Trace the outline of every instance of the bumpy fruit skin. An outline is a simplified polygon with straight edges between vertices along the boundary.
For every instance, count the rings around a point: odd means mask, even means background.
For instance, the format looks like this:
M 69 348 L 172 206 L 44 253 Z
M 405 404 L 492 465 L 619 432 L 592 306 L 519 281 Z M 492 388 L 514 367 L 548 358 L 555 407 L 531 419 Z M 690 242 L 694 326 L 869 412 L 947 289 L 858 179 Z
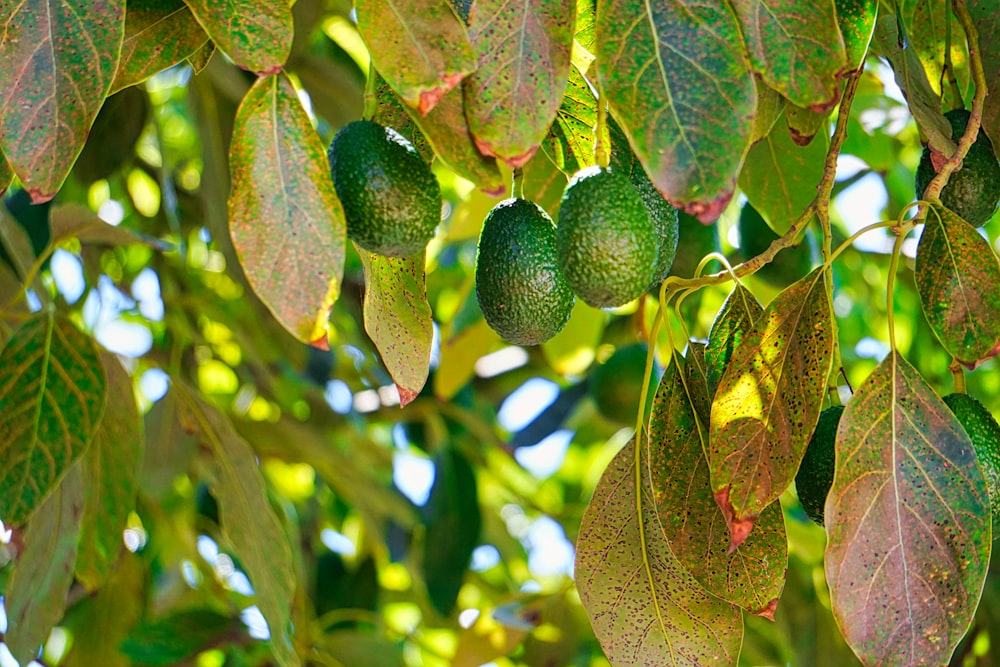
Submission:
M 618 171 L 593 167 L 581 171 L 572 178 L 564 193 L 560 207 L 557 240 L 559 267 L 573 291 L 589 305 L 600 308 L 621 306 L 640 296 L 652 283 L 657 269 L 659 238 L 641 197 L 627 177 Z
M 544 342 L 559 332 L 569 319 L 574 302 L 574 295 L 558 269 L 556 255 L 556 233 L 554 225 L 548 214 L 535 203 L 522 199 L 508 199 L 494 206 L 484 222 L 479 242 L 476 266 L 476 293 L 479 304 L 488 325 L 508 342 L 520 345 L 534 345 Z
M 644 343 L 633 343 L 617 348 L 614 352 L 604 363 L 596 366 L 589 376 L 588 390 L 602 416 L 610 421 L 625 425 L 634 425 L 637 417 L 645 373 L 645 368 L 648 346 Z M 655 392 L 655 371 L 647 397 L 647 403 L 651 403 Z
M 942 398 L 965 429 L 971 440 L 987 484 L 988 493 L 993 510 L 992 531 L 994 539 L 1000 538 L 1000 425 L 986 407 L 975 397 L 962 393 L 953 393 Z
M 808 445 L 795 480 L 799 500 L 810 519 L 820 525 L 824 525 L 824 509 L 827 497 L 833 481 L 835 466 L 835 446 L 837 430 L 844 410 L 844 406 L 832 406 L 821 413 L 816 428 Z
M 440 221 L 442 204 L 439 184 L 429 168 L 409 142 L 396 131 L 373 122 L 361 120 L 349 123 L 338 131 L 329 148 L 328 157 L 336 192 L 344 208 L 348 237 L 366 250 L 390 257 L 406 257 L 420 252 L 432 238 Z
M 977 139 L 964 159 L 962 168 L 951 175 L 948 183 L 942 191 L 941 200 L 944 205 L 975 226 L 980 227 L 990 220 L 1000 202 L 1000 163 L 997 159 L 990 139 L 980 130 Z M 932 163 L 930 147 L 925 147 L 916 173 L 915 184 L 916 196 L 921 199 L 926 188 L 936 173 Z M 964 133 L 970 116 L 968 110 L 956 109 L 944 114 L 951 124 L 953 140 L 958 141 Z

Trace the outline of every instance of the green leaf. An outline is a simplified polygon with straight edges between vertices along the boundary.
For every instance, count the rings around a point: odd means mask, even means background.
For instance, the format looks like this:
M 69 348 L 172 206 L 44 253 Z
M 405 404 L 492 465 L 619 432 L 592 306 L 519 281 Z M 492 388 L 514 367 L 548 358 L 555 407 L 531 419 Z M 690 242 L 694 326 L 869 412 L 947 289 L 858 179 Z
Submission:
M 556 166 L 569 176 L 584 167 L 595 163 L 594 148 L 594 132 L 597 121 L 597 99 L 589 84 L 576 66 L 571 66 L 565 94 L 555 120 L 542 146 L 547 155 Z
M 729 365 L 734 352 L 751 332 L 754 324 L 763 314 L 763 309 L 753 294 L 740 283 L 736 283 L 734 288 L 727 298 L 712 325 L 705 354 L 707 380 L 710 398 L 715 396 L 720 381 Z
M 135 507 L 144 443 L 143 421 L 136 404 L 131 378 L 114 355 L 102 353 L 102 359 L 108 380 L 108 397 L 106 410 L 91 444 L 81 461 L 87 482 L 84 501 L 79 554 L 76 565 L 76 576 L 91 592 L 99 587 L 115 565 L 122 547 L 122 534 L 129 514 Z
M 866 665 L 946 664 L 970 624 L 982 591 L 990 554 L 990 509 L 985 482 L 970 441 L 956 418 L 912 366 L 895 351 L 882 362 L 858 389 L 844 411 L 837 436 L 835 477 L 824 509 L 828 540 L 825 563 L 833 611 L 848 643 Z
M 755 83 L 746 61 L 738 22 L 728 6 L 670 3 L 657 5 L 654 13 L 651 4 L 637 0 L 609 0 L 598 5 L 596 57 L 599 77 L 609 105 L 658 190 L 674 203 L 705 222 L 715 221 L 732 197 L 738 171 L 748 146 L 756 99 Z
M 281 74 L 259 79 L 244 98 L 237 113 L 231 146 L 232 192 L 229 201 L 230 232 L 237 255 L 253 289 L 283 327 L 301 341 L 326 349 L 329 311 L 339 295 L 344 262 L 346 225 L 343 212 L 335 193 L 324 149 L 287 76 Z
M 600 343 L 609 316 L 604 310 L 592 307 L 578 298 L 575 303 L 569 320 L 562 330 L 552 338 L 542 344 L 542 351 L 550 367 L 561 375 L 569 375 L 584 376 L 594 359 L 594 352 Z
M 400 95 L 407 104 L 425 115 L 477 65 L 465 27 L 447 0 L 357 0 L 356 5 L 358 26 L 379 72 Z
M 968 9 L 977 28 L 979 39 L 978 47 L 982 58 L 988 93 L 984 105 L 982 123 L 982 128 L 992 141 L 995 150 L 1000 149 L 1000 12 L 996 11 L 995 3 L 991 0 L 969 0 Z
M 825 274 L 818 268 L 780 293 L 755 323 L 751 332 L 737 349 L 720 381 L 712 408 L 709 446 L 707 451 L 713 491 L 729 525 L 733 548 L 742 543 L 765 507 L 775 501 L 793 480 L 820 413 L 833 360 L 836 338 Z
M 217 465 L 216 481 L 213 485 L 213 494 L 218 500 L 220 523 L 223 533 L 243 565 L 255 592 L 256 602 L 269 626 L 272 652 L 278 664 L 284 667 L 301 665 L 291 643 L 291 607 L 296 587 L 295 566 L 288 537 L 268 500 L 267 489 L 254 452 L 246 441 L 237 434 L 228 418 L 216 408 L 202 400 L 193 388 L 176 381 L 182 422 L 198 434 L 214 453 Z
M 816 187 L 822 178 L 825 158 L 829 143 L 829 136 L 824 132 L 805 146 L 796 145 L 789 131 L 779 122 L 765 139 L 757 143 L 750 149 L 739 177 L 739 185 L 755 208 L 759 211 L 775 232 L 783 235 L 816 196 Z
M 124 35 L 118 67 L 110 92 L 115 92 L 143 81 L 155 74 L 185 60 L 208 42 L 208 37 L 183 0 L 130 0 L 126 7 Z
M 855 71 L 863 66 L 865 57 L 874 32 L 875 24 L 878 12 L 878 0 L 836 0 L 835 4 L 838 25 L 844 41 L 848 68 Z
M 387 370 L 397 386 L 401 408 L 413 400 L 421 391 L 428 376 L 433 329 L 431 310 L 427 300 L 425 280 L 425 257 L 423 252 L 409 258 L 389 258 L 357 248 L 365 273 L 365 289 L 363 310 L 365 330 L 378 349 Z
M 817 134 L 822 134 L 826 137 L 825 148 L 829 146 L 829 118 L 830 114 L 828 111 L 818 112 L 794 106 L 788 105 L 785 112 L 785 119 L 787 128 L 793 142 L 797 146 L 808 146 Z
M 597 638 L 610 662 L 617 667 L 649 665 L 736 665 L 743 633 L 741 614 L 738 608 L 707 593 L 674 557 L 665 539 L 657 513 L 645 460 L 644 447 L 636 449 L 634 438 L 616 455 L 605 471 L 584 514 L 577 542 L 575 577 L 582 605 L 587 612 Z
M 898 0 L 896 11 L 907 37 L 905 47 L 914 53 L 935 93 L 939 96 L 942 110 L 964 107 L 964 101 L 948 82 L 950 77 L 954 77 L 959 86 L 968 85 L 970 77 L 969 55 L 960 25 L 952 15 L 951 3 L 946 0 Z M 945 40 L 949 33 L 951 71 L 945 71 Z
M 424 134 L 396 93 L 382 77 L 377 75 L 376 88 L 377 110 L 372 120 L 384 126 L 389 127 L 397 131 L 411 143 L 423 159 L 429 164 L 433 161 L 434 151 Z
M 105 408 L 107 381 L 95 342 L 67 320 L 50 315 L 29 322 L 16 331 L 0 355 L 0 462 L 0 516 L 7 525 L 22 524 L 57 485 L 60 479 L 86 450 L 95 434 Z
M 596 0 L 576 0 L 576 32 L 575 39 L 583 48 L 589 51 L 593 51 L 595 39 Z
M 18 556 L 5 591 L 5 604 L 8 626 L 5 641 L 15 659 L 25 665 L 36 656 L 38 649 L 47 639 L 51 630 L 62 618 L 66 608 L 68 591 L 73 582 L 73 565 L 76 558 L 83 502 L 84 484 L 80 466 L 74 466 L 65 476 L 56 490 L 41 505 L 28 524 L 23 536 L 23 548 Z
M 803 3 L 796 0 L 735 0 L 733 4 L 740 20 L 753 69 L 771 87 L 797 106 L 814 108 L 818 111 L 829 109 L 836 105 L 838 98 L 837 84 L 840 77 L 848 68 L 844 42 L 839 30 L 831 29 L 836 23 L 834 0 L 821 0 Z
M 397 644 L 381 636 L 356 630 L 340 630 L 323 635 L 322 641 L 324 649 L 341 665 L 364 665 L 368 667 L 403 667 L 404 663 L 401 647 Z
M 110 88 L 117 66 L 124 28 L 125 0 L 110 0 L 81 7 L 66 0 L 49 0 L 45 2 L 16 3 L 6 2 L 0 9 L 0 22 L 5 26 L 0 40 L 0 148 L 35 202 L 51 200 L 63 183 L 86 140 L 88 132 Z
M 480 314 L 479 318 L 472 324 L 455 333 L 442 336 L 439 365 L 433 377 L 433 392 L 436 397 L 443 400 L 450 400 L 474 377 L 475 363 L 502 342 L 498 335 L 492 330 Z M 471 301 L 475 301 L 474 293 Z
M 464 86 L 466 113 L 477 146 L 482 153 L 500 158 L 514 168 L 521 167 L 530 159 L 546 136 L 560 108 L 570 71 L 570 60 L 574 30 L 576 4 L 574 0 L 528 0 L 516 4 L 503 0 L 477 0 L 471 16 L 469 34 L 479 66 L 466 80 Z
M 223 3 L 212 0 L 185 0 L 192 13 L 218 48 L 222 49 L 237 66 L 261 75 L 273 74 L 281 69 L 289 55 L 293 36 L 292 14 L 289 3 L 285 0 L 261 3 L 254 0 L 229 0 Z
M 6 192 L 13 180 L 13 173 L 9 164 L 4 154 L 0 150 L 0 196 Z
M 922 309 L 935 334 L 947 352 L 969 368 L 973 368 L 1000 352 L 1000 264 L 990 244 L 973 226 L 945 207 L 938 205 L 929 209 L 917 250 L 915 278 Z
M 236 626 L 233 618 L 205 608 L 194 608 L 177 612 L 159 620 L 144 623 L 133 629 L 121 646 L 121 652 L 130 659 L 143 665 L 165 667 L 176 664 L 204 649 L 221 635 L 234 630 Z
M 108 97 L 104 102 L 90 130 L 87 141 L 74 166 L 73 175 L 78 179 L 89 184 L 108 177 L 132 163 L 136 147 L 146 126 L 150 105 L 146 91 L 139 87 L 130 87 Z

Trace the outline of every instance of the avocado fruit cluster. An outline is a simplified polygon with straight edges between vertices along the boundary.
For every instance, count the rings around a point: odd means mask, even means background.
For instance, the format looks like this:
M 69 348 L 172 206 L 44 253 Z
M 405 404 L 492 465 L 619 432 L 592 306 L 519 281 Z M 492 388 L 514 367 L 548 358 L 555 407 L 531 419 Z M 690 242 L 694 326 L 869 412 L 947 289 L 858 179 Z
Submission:
M 970 439 L 987 484 L 987 489 L 993 511 L 992 518 L 992 532 L 994 539 L 1000 536 L 1000 425 L 986 407 L 976 397 L 963 393 L 953 393 L 942 398 L 964 428 Z
M 817 425 L 809 442 L 795 479 L 795 483 L 800 503 L 808 516 L 817 524 L 824 525 L 824 510 L 827 497 L 833 481 L 835 466 L 835 447 L 837 431 L 844 411 L 844 406 L 833 406 L 824 410 L 820 415 Z

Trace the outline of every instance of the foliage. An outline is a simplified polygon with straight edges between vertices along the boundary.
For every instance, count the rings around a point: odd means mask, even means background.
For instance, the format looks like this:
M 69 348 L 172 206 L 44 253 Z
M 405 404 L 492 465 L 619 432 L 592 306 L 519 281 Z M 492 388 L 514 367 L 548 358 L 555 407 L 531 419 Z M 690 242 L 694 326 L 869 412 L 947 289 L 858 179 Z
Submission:
M 46 665 L 347 665 L 984 664 L 1000 652 L 1000 599 L 988 486 L 970 436 L 939 396 L 967 390 L 992 414 L 1000 410 L 1000 269 L 997 214 L 978 231 L 940 199 L 980 132 L 1000 145 L 1000 17 L 991 0 L 752 0 L 644 3 L 633 0 L 410 0 L 184 1 L 113 0 L 102 3 L 6 3 L 0 10 L 0 327 L 0 582 L 6 621 L 2 644 L 22 665 L 37 657 Z M 508 194 L 535 203 L 554 221 L 574 173 L 609 163 L 632 200 L 664 215 L 659 258 L 676 256 L 666 282 L 650 248 L 645 266 L 614 266 L 657 286 L 623 307 L 601 311 L 578 298 L 562 330 L 541 345 L 509 346 L 486 323 L 476 295 L 477 242 L 488 213 Z M 441 189 L 441 223 L 423 252 L 392 259 L 347 243 L 345 216 L 324 151 L 339 129 L 360 118 L 393 128 Z M 835 469 L 820 528 L 808 519 L 792 484 L 822 410 L 845 405 L 835 439 Z M 616 350 L 649 350 L 627 428 L 601 414 L 593 384 Z M 944 112 L 969 109 L 964 135 L 954 134 Z M 922 151 L 930 158 L 929 184 L 913 192 Z

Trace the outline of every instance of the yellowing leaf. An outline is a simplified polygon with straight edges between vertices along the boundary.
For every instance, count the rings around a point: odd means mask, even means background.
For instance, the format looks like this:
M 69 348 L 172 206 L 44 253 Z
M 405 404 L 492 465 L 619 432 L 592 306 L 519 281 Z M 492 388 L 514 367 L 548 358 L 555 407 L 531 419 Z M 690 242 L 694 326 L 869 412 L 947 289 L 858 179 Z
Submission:
M 233 244 L 250 284 L 277 320 L 298 339 L 325 349 L 329 311 L 339 295 L 344 262 L 346 225 L 341 206 L 335 193 L 324 149 L 286 75 L 276 75 L 259 79 L 244 99 L 237 113 L 231 150 L 232 192 L 229 202 L 230 228 Z
M 736 349 L 752 331 L 754 323 L 763 315 L 763 309 L 752 293 L 741 284 L 737 283 L 727 299 L 712 325 L 705 355 L 706 375 L 710 398 L 715 396 L 718 385 L 728 366 Z
M 597 100 L 594 92 L 577 67 L 573 66 L 570 70 L 565 94 L 555 120 L 542 147 L 553 163 L 566 174 L 571 176 L 584 167 L 595 163 L 595 139 L 594 134 L 597 118 Z
M 271 0 L 265 3 L 254 0 L 229 0 L 222 2 L 215 0 L 184 0 L 191 11 L 215 44 L 220 48 L 240 67 L 262 75 L 274 74 L 283 66 L 289 54 L 293 36 L 293 24 L 290 3 L 286 0 Z
M 182 61 L 193 54 L 208 41 L 208 37 L 189 9 L 182 0 L 131 0 L 126 7 L 124 35 L 118 68 L 111 89 L 111 93 L 141 82 L 149 77 Z

